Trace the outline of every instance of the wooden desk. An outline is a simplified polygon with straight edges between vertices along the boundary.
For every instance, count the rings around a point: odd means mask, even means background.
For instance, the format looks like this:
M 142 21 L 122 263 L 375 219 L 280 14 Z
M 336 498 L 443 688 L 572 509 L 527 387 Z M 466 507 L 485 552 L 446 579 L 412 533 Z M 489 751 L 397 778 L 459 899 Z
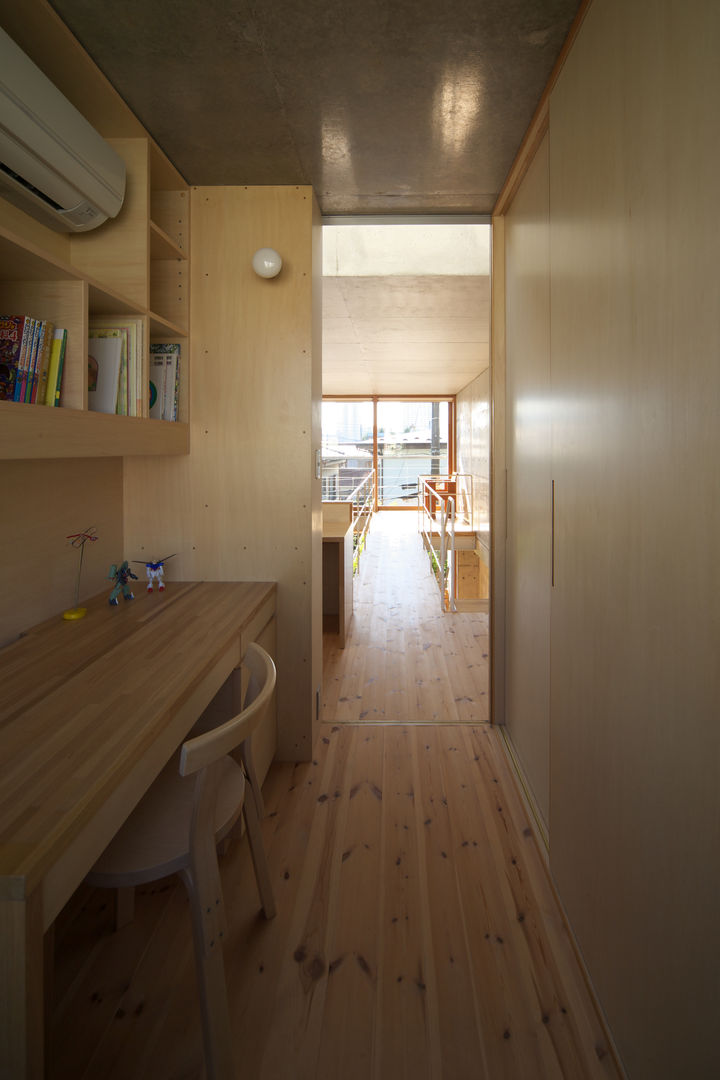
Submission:
M 323 521 L 323 626 L 326 631 L 339 633 L 339 647 L 344 648 L 348 629 L 353 610 L 353 530 L 352 521 L 347 528 L 332 522 L 328 523 Z
M 15 1079 L 43 1076 L 43 935 L 91 866 L 240 660 L 248 643 L 260 635 L 274 614 L 276 586 L 272 583 L 168 583 L 165 593 L 148 594 L 138 581 L 136 599 L 110 608 L 107 591 L 88 604 L 88 615 L 78 622 L 50 619 L 2 651 L 2 704 L 0 708 L 0 1076 Z

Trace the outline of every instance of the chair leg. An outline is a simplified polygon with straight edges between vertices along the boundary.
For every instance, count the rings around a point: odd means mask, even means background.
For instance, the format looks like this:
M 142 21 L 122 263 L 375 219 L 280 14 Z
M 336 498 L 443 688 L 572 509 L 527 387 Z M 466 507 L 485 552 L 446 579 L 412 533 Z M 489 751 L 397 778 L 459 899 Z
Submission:
M 264 803 L 261 786 L 259 782 L 253 755 L 248 745 L 248 749 L 242 755 L 244 765 L 247 778 L 255 803 L 258 818 L 262 820 L 265 815 Z
M 243 806 L 243 812 L 258 889 L 266 918 L 271 920 L 276 914 L 276 908 L 267 859 L 261 832 L 256 804 L 253 795 L 252 785 L 247 786 L 251 789 L 247 791 Z
M 207 1080 L 235 1080 L 236 1075 L 232 1047 L 232 1040 L 223 957 L 223 942 L 226 936 L 226 924 L 216 854 L 211 844 L 210 851 L 194 867 L 194 872 L 187 870 L 180 872 L 188 892 L 192 922 L 195 960 L 201 1011 Z

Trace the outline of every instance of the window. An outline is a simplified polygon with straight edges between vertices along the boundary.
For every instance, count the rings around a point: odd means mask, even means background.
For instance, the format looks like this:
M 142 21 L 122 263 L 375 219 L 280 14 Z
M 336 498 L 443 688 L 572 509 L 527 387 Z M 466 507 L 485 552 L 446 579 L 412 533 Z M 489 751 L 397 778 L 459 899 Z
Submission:
M 447 474 L 452 468 L 452 402 L 448 400 L 373 399 L 369 400 L 323 400 L 322 415 L 323 499 L 345 499 L 372 468 L 377 469 L 377 505 L 381 508 L 417 507 L 418 476 Z

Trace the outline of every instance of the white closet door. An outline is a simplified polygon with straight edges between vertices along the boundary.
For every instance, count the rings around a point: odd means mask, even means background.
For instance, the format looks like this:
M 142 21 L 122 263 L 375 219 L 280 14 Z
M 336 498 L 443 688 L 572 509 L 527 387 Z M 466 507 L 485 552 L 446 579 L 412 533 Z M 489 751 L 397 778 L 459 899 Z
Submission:
M 506 217 L 506 399 L 507 529 L 506 564 L 506 727 L 537 806 L 547 828 L 549 821 L 550 605 L 552 538 L 551 426 L 550 393 L 550 305 L 548 139 L 546 135 Z

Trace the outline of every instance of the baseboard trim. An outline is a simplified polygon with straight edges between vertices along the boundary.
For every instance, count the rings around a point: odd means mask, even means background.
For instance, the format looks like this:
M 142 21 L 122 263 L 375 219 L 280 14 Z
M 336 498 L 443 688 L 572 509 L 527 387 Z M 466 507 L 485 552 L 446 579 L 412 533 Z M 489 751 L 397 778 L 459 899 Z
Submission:
M 540 812 L 509 734 L 503 725 L 493 723 L 492 728 L 497 732 L 500 745 L 510 765 L 510 771 L 521 799 L 527 811 L 538 847 L 543 856 L 547 877 L 569 937 L 575 956 L 599 1023 L 605 1036 L 609 1050 L 621 1080 L 629 1080 L 607 1018 L 594 987 L 592 979 L 567 912 L 557 888 L 550 866 L 550 840 L 547 827 Z

